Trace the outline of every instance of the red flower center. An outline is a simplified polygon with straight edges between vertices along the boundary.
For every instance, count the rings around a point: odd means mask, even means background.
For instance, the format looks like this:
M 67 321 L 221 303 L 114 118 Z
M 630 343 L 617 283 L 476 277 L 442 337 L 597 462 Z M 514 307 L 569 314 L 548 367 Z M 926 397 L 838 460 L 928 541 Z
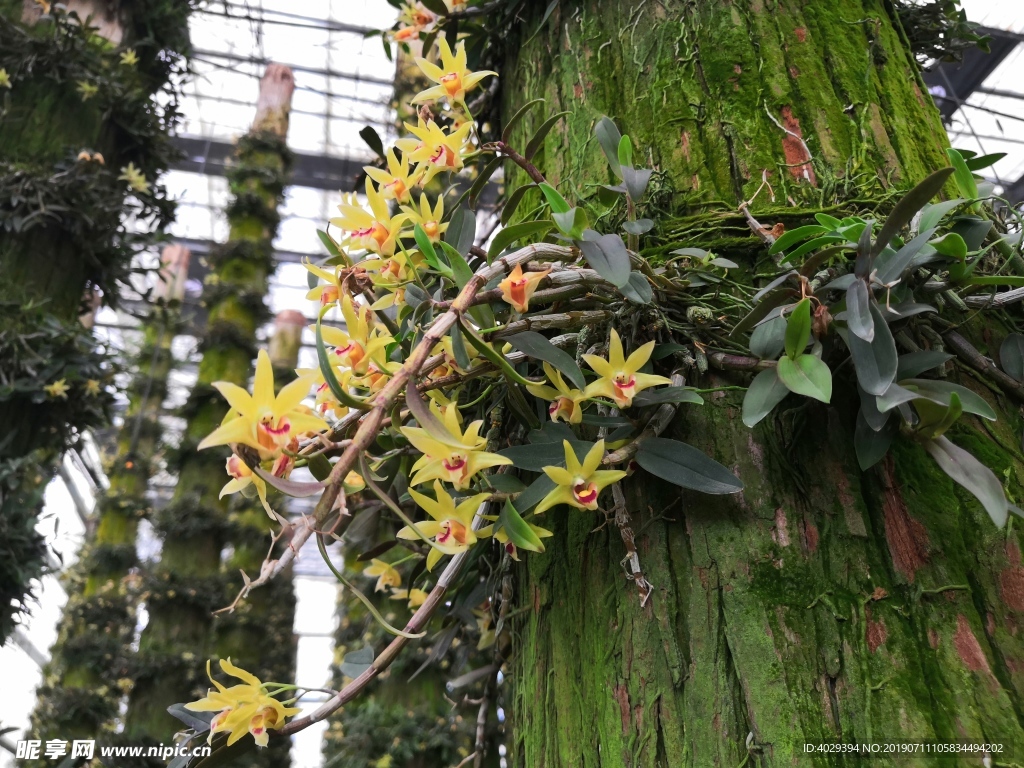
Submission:
M 573 493 L 576 500 L 583 505 L 588 506 L 596 503 L 598 496 L 598 491 L 595 483 L 582 481 L 577 483 L 573 487 Z

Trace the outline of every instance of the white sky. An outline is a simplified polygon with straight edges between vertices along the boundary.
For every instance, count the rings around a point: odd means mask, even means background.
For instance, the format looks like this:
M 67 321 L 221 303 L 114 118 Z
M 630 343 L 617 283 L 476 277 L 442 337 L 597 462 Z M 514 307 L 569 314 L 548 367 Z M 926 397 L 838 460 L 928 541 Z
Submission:
M 201 53 L 194 65 L 198 75 L 186 88 L 184 134 L 228 141 L 245 132 L 252 118 L 261 67 L 212 55 L 208 52 L 260 58 L 312 69 L 332 70 L 330 77 L 297 70 L 289 144 L 298 152 L 367 158 L 369 152 L 357 134 L 362 125 L 373 123 L 384 136 L 391 86 L 365 82 L 358 78 L 391 79 L 394 69 L 384 56 L 379 39 L 363 40 L 358 34 L 309 28 L 319 19 L 378 28 L 391 25 L 395 10 L 382 0 L 248 0 L 253 15 L 303 26 L 264 25 L 258 40 L 252 23 L 197 13 L 192 23 L 194 45 Z M 332 579 L 325 579 L 309 554 L 299 567 L 295 629 L 300 636 L 297 683 L 318 687 L 326 683 L 331 657 L 336 589 Z M 172 171 L 164 180 L 181 205 L 173 236 L 222 242 L 227 233 L 222 210 L 228 196 L 225 179 Z M 984 153 L 1007 152 L 1009 156 L 987 172 L 1009 182 L 1024 176 L 1024 122 L 969 109 L 959 112 L 951 129 L 954 146 Z M 332 213 L 339 197 L 335 192 L 289 188 L 277 248 L 322 256 L 315 230 Z M 0 696 L 0 725 L 25 728 L 40 676 L 38 667 L 23 650 L 10 642 L 0 652 L 0 667 L 5 695 Z M 83 528 L 66 487 L 58 479 L 47 488 L 45 513 L 39 527 L 70 564 L 80 543 Z M 65 597 L 55 577 L 43 579 L 39 605 L 24 627 L 24 634 L 38 650 L 50 648 Z M 283 264 L 272 281 L 270 303 L 273 310 L 299 309 L 312 318 L 313 308 L 305 301 L 306 273 L 299 265 Z M 1019 0 L 963 0 L 971 21 L 1024 33 L 1024 4 Z M 293 768 L 319 768 L 321 729 L 311 728 L 294 737 Z M 1020 92 L 1018 72 L 1024 71 L 1024 46 L 1019 46 L 986 82 L 985 87 Z M 1024 104 L 1019 100 L 975 93 L 970 103 L 1024 117 Z M 168 406 L 181 402 L 194 381 L 194 373 L 185 368 L 176 374 Z M 190 338 L 176 341 L 175 354 L 181 359 L 195 360 Z M 89 498 L 93 490 L 80 473 L 68 465 L 82 494 Z M 131 335 L 108 329 L 110 342 L 124 346 L 131 343 Z M 12 768 L 14 758 L 0 748 L 0 768 Z M 108 322 L 127 324 L 130 320 L 106 311 L 101 318 Z M 306 349 L 300 364 L 313 365 L 311 351 Z M 145 554 L 156 554 L 154 543 L 144 543 Z M 241 0 L 233 0 L 232 13 L 240 13 Z M 156 482 L 174 483 L 170 477 Z

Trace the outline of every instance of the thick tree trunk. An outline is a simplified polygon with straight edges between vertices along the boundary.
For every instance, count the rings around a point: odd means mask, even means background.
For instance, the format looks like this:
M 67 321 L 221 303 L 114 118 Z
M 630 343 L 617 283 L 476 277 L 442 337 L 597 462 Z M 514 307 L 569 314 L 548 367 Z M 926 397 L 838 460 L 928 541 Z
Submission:
M 804 760 L 805 742 L 956 739 L 1022 744 L 1024 573 L 1017 529 L 997 530 L 977 503 L 941 473 L 918 446 L 898 440 L 885 462 L 863 474 L 851 451 L 855 395 L 838 393 L 831 408 L 803 401 L 751 431 L 739 419 L 740 396 L 722 391 L 701 407 L 685 406 L 669 431 L 732 468 L 746 485 L 742 495 L 712 498 L 661 484 L 649 477 L 623 481 L 641 565 L 655 592 L 643 608 L 620 563 L 625 551 L 615 525 L 576 511 L 545 516 L 555 533 L 544 555 L 526 557 L 519 571 L 520 602 L 531 607 L 518 629 L 512 685 L 513 766 L 781 766 Z M 506 114 L 531 98 L 546 97 L 549 112 L 567 108 L 566 129 L 551 132 L 537 163 L 567 197 L 585 198 L 612 179 L 592 133 L 596 118 L 608 113 L 633 140 L 635 151 L 662 171 L 652 183 L 653 203 L 666 213 L 644 255 L 654 262 L 674 247 L 702 246 L 751 268 L 764 251 L 736 206 L 753 196 L 766 172 L 777 202 L 764 189 L 750 208 L 762 225 L 805 223 L 818 210 L 862 211 L 885 206 L 886 196 L 944 165 L 945 135 L 888 4 L 871 0 L 784 2 L 698 0 L 655 2 L 562 2 L 539 35 L 512 55 L 505 72 Z M 1005 480 L 1009 494 L 1020 499 L 1024 462 L 1018 449 L 1021 419 L 1010 402 L 961 375 L 1000 411 L 1000 420 L 989 429 L 972 420 L 953 436 Z M 746 382 L 710 374 L 686 383 L 704 388 Z M 836 757 L 814 755 L 805 764 L 848 765 Z M 537 28 L 545 4 L 540 4 L 524 35 Z M 523 145 L 533 131 L 525 125 L 514 140 Z M 931 765 L 930 758 L 916 757 L 898 765 Z M 948 764 L 981 765 L 979 756 Z
M 165 711 L 172 703 L 187 701 L 208 689 L 204 666 L 194 661 L 214 656 L 229 657 L 265 680 L 290 680 L 293 658 L 291 636 L 293 601 L 290 582 L 282 581 L 280 589 L 259 590 L 235 613 L 215 622 L 211 611 L 224 607 L 237 587 L 239 566 L 252 572 L 265 555 L 271 524 L 262 508 L 247 501 L 239 512 L 230 497 L 221 500 L 218 493 L 228 479 L 222 450 L 196 451 L 196 445 L 219 425 L 228 408 L 211 383 L 224 380 L 247 388 L 256 351 L 256 331 L 268 317 L 264 301 L 273 264 L 272 244 L 279 220 L 277 208 L 282 198 L 290 158 L 285 141 L 294 80 L 288 68 L 270 64 L 262 82 L 260 105 L 251 131 L 240 142 L 237 164 L 230 178 L 233 199 L 227 210 L 230 228 L 229 241 L 209 256 L 211 270 L 203 289 L 208 316 L 197 383 L 186 406 L 188 421 L 180 450 L 178 481 L 172 503 L 158 515 L 157 526 L 163 538 L 161 557 L 146 591 L 149 622 L 140 639 L 138 671 L 126 718 L 126 735 L 137 742 L 170 742 L 179 725 Z M 287 762 L 288 742 L 249 759 L 248 765 L 281 765 Z M 227 544 L 234 549 L 229 562 L 222 565 L 222 552 Z M 256 633 L 264 639 L 259 644 L 251 641 Z

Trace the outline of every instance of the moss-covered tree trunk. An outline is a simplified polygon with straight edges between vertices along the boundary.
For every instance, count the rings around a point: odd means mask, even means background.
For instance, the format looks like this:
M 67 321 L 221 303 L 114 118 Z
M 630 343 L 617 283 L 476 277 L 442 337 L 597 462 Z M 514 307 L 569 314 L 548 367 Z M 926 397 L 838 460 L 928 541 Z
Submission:
M 69 597 L 33 718 L 33 731 L 40 740 L 62 733 L 67 740 L 100 738 L 103 743 L 111 741 L 125 690 L 120 686 L 130 675 L 131 646 L 135 634 L 137 589 L 133 587 L 132 571 L 137 567 L 136 538 L 139 521 L 149 514 L 148 483 L 158 466 L 163 445 L 160 417 L 173 361 L 171 345 L 180 323 L 180 309 L 189 262 L 189 249 L 175 245 L 164 250 L 160 284 L 154 291 L 154 305 L 143 325 L 143 338 L 132 366 L 135 373 L 129 392 L 129 404 L 117 440 L 117 451 L 108 468 L 109 487 L 97 502 L 94 534 L 82 549 L 79 562 L 65 581 Z
M 545 515 L 555 534 L 544 555 L 527 557 L 519 570 L 519 601 L 533 608 L 516 627 L 516 654 L 510 673 L 513 766 L 630 766 L 847 765 L 839 756 L 804 755 L 805 742 L 956 739 L 1023 745 L 1024 643 L 1024 578 L 1019 527 L 998 531 L 974 500 L 940 472 L 917 445 L 897 441 L 889 458 L 869 472 L 860 472 L 851 446 L 856 394 L 837 395 L 831 408 L 805 400 L 751 431 L 740 422 L 741 393 L 718 392 L 702 407 L 687 406 L 668 430 L 733 469 L 746 485 L 741 495 L 713 498 L 662 485 L 648 477 L 623 483 L 642 568 L 655 590 L 644 608 L 621 565 L 625 547 L 613 523 L 594 533 L 600 519 L 580 513 Z M 652 200 L 662 218 L 643 255 L 655 262 L 670 249 L 698 245 L 740 263 L 747 280 L 766 250 L 736 208 L 754 195 L 766 172 L 776 200 L 764 189 L 749 208 L 763 226 L 804 224 L 816 210 L 869 211 L 945 163 L 946 137 L 889 4 L 878 0 L 702 0 L 650 2 L 579 0 L 561 3 L 533 41 L 513 49 L 503 78 L 506 114 L 533 97 L 547 98 L 549 111 L 571 110 L 563 128 L 550 133 L 537 164 L 567 197 L 587 198 L 612 179 L 592 133 L 596 119 L 607 113 L 631 136 L 637 153 L 660 170 L 652 182 Z M 960 373 L 1000 411 L 1000 421 L 987 430 L 973 419 L 952 436 L 994 470 L 1019 500 L 1024 476 L 1018 409 L 1007 400 Z M 712 372 L 686 382 L 701 387 L 748 382 Z M 545 3 L 523 25 L 523 41 L 539 26 Z M 898 765 L 932 765 L 931 757 L 910 757 Z M 538 125 L 516 131 L 521 146 Z M 980 756 L 948 763 L 979 766 Z M 994 759 L 1020 762 L 1012 753 Z
M 208 688 L 202 658 L 234 654 L 234 660 L 267 680 L 272 672 L 287 679 L 291 668 L 291 584 L 252 599 L 225 622 L 237 624 L 237 631 L 214 627 L 213 611 L 226 606 L 237 589 L 239 557 L 251 568 L 250 552 L 265 555 L 270 523 L 263 509 L 247 502 L 240 513 L 231 497 L 220 499 L 218 493 L 227 480 L 224 453 L 216 450 L 197 452 L 196 445 L 219 425 L 228 408 L 211 383 L 224 380 L 247 388 L 256 351 L 256 331 L 267 319 L 265 300 L 273 259 L 272 245 L 290 159 L 285 140 L 294 81 L 289 69 L 272 64 L 263 78 L 257 115 L 251 131 L 240 140 L 236 164 L 229 176 L 233 198 L 227 210 L 230 228 L 229 241 L 211 252 L 203 302 L 208 313 L 197 383 L 186 406 L 187 426 L 179 451 L 178 482 L 171 504 L 157 515 L 156 526 L 163 540 L 160 562 L 149 578 L 144 596 L 150 620 L 140 639 L 136 677 L 126 719 L 126 735 L 137 742 L 170 742 L 179 724 L 167 714 L 167 706 L 194 698 Z M 261 648 L 288 661 L 265 670 L 256 651 Z M 275 615 L 269 628 L 259 616 L 263 602 L 273 593 Z M 268 644 L 274 625 L 286 627 L 287 648 Z M 233 549 L 230 574 L 222 562 L 222 552 L 229 543 Z M 276 765 L 287 758 L 275 752 Z
M 32 530 L 56 459 L 81 430 L 104 423 L 111 399 L 105 356 L 78 322 L 83 297 L 100 289 L 108 301 L 116 299 L 119 281 L 127 274 L 134 254 L 151 235 L 127 232 L 122 221 L 131 214 L 155 237 L 172 215 L 174 205 L 152 184 L 170 157 L 166 133 L 176 111 L 173 96 L 158 105 L 152 94 L 165 86 L 187 44 L 186 22 L 191 5 L 150 0 L 103 3 L 104 27 L 97 32 L 87 29 L 61 5 L 0 0 L 0 68 L 5 76 L 0 91 L 0 419 L 0 541 L 0 640 L 10 631 L 12 606 L 18 606 L 31 579 L 41 574 L 44 548 Z M 82 13 L 101 4 L 82 1 L 75 4 Z M 135 172 L 133 184 L 121 172 L 130 164 Z

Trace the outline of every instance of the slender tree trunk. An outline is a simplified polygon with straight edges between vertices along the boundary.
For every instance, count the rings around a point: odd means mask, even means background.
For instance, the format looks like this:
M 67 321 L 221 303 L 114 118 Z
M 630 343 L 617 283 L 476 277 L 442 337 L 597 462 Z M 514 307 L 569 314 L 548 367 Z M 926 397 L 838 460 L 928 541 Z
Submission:
M 287 678 L 291 672 L 291 585 L 253 595 L 240 612 L 215 624 L 212 612 L 230 603 L 229 592 L 237 588 L 239 558 L 250 568 L 257 548 L 262 561 L 271 525 L 264 512 L 247 501 L 243 512 L 236 512 L 231 498 L 219 499 L 220 490 L 227 480 L 224 453 L 215 450 L 196 452 L 196 445 L 219 425 L 226 412 L 226 405 L 211 383 L 224 380 L 247 388 L 256 351 L 256 331 L 268 317 L 264 301 L 273 264 L 272 244 L 279 220 L 278 210 L 290 161 L 285 139 L 294 81 L 290 69 L 271 64 L 261 82 L 260 102 L 252 130 L 240 140 L 237 163 L 230 176 L 232 199 L 227 212 L 230 226 L 229 241 L 212 252 L 203 297 L 208 314 L 197 384 L 186 407 L 187 424 L 179 455 L 178 482 L 172 502 L 156 519 L 163 541 L 160 561 L 147 586 L 145 596 L 149 622 L 140 639 L 137 674 L 126 719 L 126 735 L 138 742 L 170 742 L 178 724 L 165 711 L 173 703 L 186 701 L 206 690 L 205 665 L 194 662 L 218 654 L 231 655 L 264 679 Z M 287 645 L 254 643 L 253 636 L 275 631 L 281 626 Z M 231 573 L 222 567 L 222 551 L 230 543 L 234 549 Z M 269 760 L 277 766 L 288 759 L 285 753 L 271 752 L 253 760 Z M 256 659 L 255 648 L 268 647 L 268 657 Z M 266 659 L 276 655 L 281 663 L 264 666 Z M 255 539 L 251 531 L 259 523 Z
M 581 513 L 546 515 L 555 533 L 544 555 L 527 557 L 519 570 L 519 600 L 532 608 L 517 625 L 515 662 L 510 672 L 514 766 L 701 766 L 849 765 L 836 756 L 804 755 L 804 742 L 957 739 L 1022 744 L 1024 643 L 1021 639 L 1024 575 L 1018 529 L 997 530 L 973 498 L 952 483 L 915 444 L 898 441 L 880 467 L 861 473 L 851 450 L 855 394 L 838 392 L 832 407 L 803 403 L 748 431 L 739 420 L 740 393 L 720 392 L 700 407 L 685 406 L 669 431 L 733 469 L 746 485 L 742 495 L 712 498 L 663 485 L 649 477 L 623 483 L 641 565 L 655 591 L 644 607 L 623 569 L 624 544 L 615 525 Z M 675 247 L 703 247 L 740 263 L 746 279 L 766 253 L 737 206 L 769 181 L 749 209 L 764 226 L 805 224 L 819 210 L 884 214 L 892 194 L 945 164 L 946 137 L 889 4 L 874 0 L 642 2 L 583 0 L 561 3 L 531 43 L 512 48 L 503 83 L 506 115 L 531 98 L 546 97 L 548 111 L 572 111 L 546 141 L 537 164 L 567 197 L 592 198 L 597 185 L 613 183 L 592 132 L 596 119 L 607 113 L 632 137 L 635 152 L 660 170 L 651 183 L 652 204 L 662 218 L 642 254 L 654 264 Z M 1001 414 L 989 431 L 972 419 L 954 436 L 1000 476 L 1015 499 L 1021 495 L 1020 416 L 1010 402 L 962 374 Z M 686 382 L 699 388 L 747 382 L 709 372 Z M 540 23 L 545 3 L 522 26 L 524 41 Z M 542 117 L 516 131 L 515 142 L 525 144 Z M 931 765 L 931 758 L 911 757 L 898 765 Z M 979 765 L 977 756 L 949 764 Z
M 143 340 L 132 368 L 137 371 L 130 390 L 130 401 L 117 441 L 117 451 L 108 471 L 110 486 L 97 502 L 94 532 L 81 551 L 79 563 L 67 580 L 68 600 L 33 719 L 36 738 L 90 739 L 113 732 L 124 692 L 118 682 L 127 679 L 136 618 L 135 607 L 137 593 L 130 573 L 137 567 L 136 538 L 139 520 L 148 515 L 147 484 L 156 470 L 163 443 L 160 418 L 173 359 L 170 347 L 178 326 L 190 253 L 185 247 L 173 245 L 164 250 L 160 284 L 154 292 L 155 304 L 143 327 Z

